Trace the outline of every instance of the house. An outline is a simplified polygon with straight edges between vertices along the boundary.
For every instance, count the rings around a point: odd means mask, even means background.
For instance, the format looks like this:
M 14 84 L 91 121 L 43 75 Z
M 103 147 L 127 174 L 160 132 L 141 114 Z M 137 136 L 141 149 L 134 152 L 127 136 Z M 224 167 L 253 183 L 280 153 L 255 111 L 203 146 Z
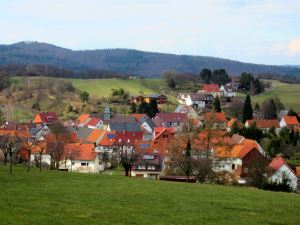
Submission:
M 82 116 L 81 114 L 77 120 L 78 127 L 79 126 L 84 126 L 90 119 L 90 115 L 88 114 L 82 114 Z
M 142 178 L 155 179 L 159 179 L 161 171 L 162 171 L 162 161 L 161 157 L 157 154 L 144 154 L 135 162 L 132 169 L 131 174 L 132 177 Z
M 97 146 L 96 145 L 95 152 L 97 153 L 101 153 L 101 154 L 105 153 L 110 156 L 113 154 L 114 147 L 116 139 L 116 132 L 112 132 L 106 131 L 105 132 Z
M 143 122 L 142 122 L 141 126 L 148 132 L 152 134 L 154 133 L 154 129 L 156 126 L 152 119 L 147 119 Z
M 184 105 L 178 105 L 176 109 L 175 108 L 175 113 L 182 113 L 186 114 L 189 119 L 196 118 L 198 118 L 198 115 L 194 108 L 190 106 Z
M 96 117 L 92 118 L 86 123 L 86 125 L 87 127 L 93 129 L 102 129 L 103 127 L 103 121 L 99 118 L 94 118 Z
M 93 129 L 93 130 L 85 140 L 85 141 L 93 143 L 96 147 L 97 146 L 103 137 L 105 133 L 105 131 L 100 129 Z
M 178 101 L 182 104 L 184 104 L 188 106 L 191 106 L 196 109 L 204 109 L 206 105 L 210 104 L 213 102 L 214 98 L 214 96 L 210 94 L 196 93 L 192 93 L 194 94 L 179 94 L 178 97 Z
M 236 123 L 237 123 L 238 128 L 241 129 L 243 128 L 243 124 L 235 118 L 231 118 L 230 121 L 227 122 L 227 131 L 230 132 L 235 122 Z
M 299 123 L 297 117 L 295 116 L 284 116 L 281 120 L 280 122 L 280 126 L 281 128 L 286 127 L 291 128 L 295 128 L 299 127 Z
M 66 162 L 66 166 L 68 171 L 84 173 L 98 173 L 100 169 L 99 160 L 95 151 L 94 150 L 94 144 L 71 143 L 70 143 L 66 144 L 65 143 L 64 151 L 75 152 L 73 161 L 69 160 Z M 61 168 L 64 169 L 64 164 L 63 162 Z
M 175 136 L 175 132 L 174 128 L 157 127 L 155 128 L 154 129 L 154 136 L 152 140 L 151 146 L 152 150 L 152 154 L 157 153 L 162 156 L 163 156 L 168 153 L 168 148 L 171 142 L 174 140 Z
M 210 124 L 213 128 L 218 129 L 226 129 L 227 123 L 226 114 L 223 112 L 206 112 L 204 116 L 204 123 L 206 124 Z
M 38 113 L 35 117 L 34 121 L 32 122 L 37 123 L 50 123 L 58 121 L 58 118 L 56 113 L 54 112 L 40 112 L 42 113 Z
M 253 125 L 254 124 L 256 124 L 256 127 L 260 129 L 265 132 L 267 132 L 272 128 L 276 129 L 275 130 L 275 133 L 278 134 L 280 130 L 280 128 L 279 121 L 276 119 L 254 119 L 252 120 L 247 120 L 245 123 L 245 127 L 247 128 Z
M 133 96 L 132 98 L 132 102 L 139 104 L 142 102 L 150 103 L 151 100 L 156 100 L 158 104 L 165 104 L 167 101 L 167 96 L 163 94 L 159 94 L 155 93 L 153 94 L 143 95 Z
M 188 122 L 188 119 L 187 114 L 183 113 L 157 113 L 155 118 L 157 123 L 161 124 L 157 126 L 171 127 L 174 128 L 175 131 L 181 131 L 183 127 L 184 124 Z M 155 120 L 154 121 L 155 123 Z
M 44 124 L 38 127 L 32 128 L 29 131 L 29 132 L 32 136 L 33 137 L 37 139 L 39 139 L 43 137 L 44 139 L 50 132 L 51 134 L 51 131 L 48 125 L 46 124 Z
M 130 123 L 109 123 L 107 129 L 107 131 L 126 132 L 141 132 L 142 130 L 138 123 L 136 122 L 132 122 Z
M 257 143 L 251 140 L 245 141 L 241 142 L 243 143 L 238 143 L 232 146 L 217 146 L 214 150 L 214 154 L 213 152 L 215 158 L 213 167 L 216 172 L 227 172 L 234 175 L 236 180 L 241 184 L 247 183 L 250 179 L 250 170 L 258 161 L 265 162 L 265 155 L 259 149 Z
M 216 97 L 221 97 L 221 91 L 218 85 L 216 84 L 204 84 L 202 90 L 198 91 L 201 93 L 214 95 L 212 96 Z
M 272 182 L 279 183 L 283 182 L 284 178 L 285 180 L 286 178 L 287 182 L 293 190 L 297 190 L 298 179 L 294 171 L 292 170 L 281 156 L 275 156 L 277 157 L 273 159 L 268 166 L 268 169 L 270 169 L 270 173 L 268 177 L 268 180 Z
M 234 97 L 235 97 L 236 93 L 234 88 L 235 87 L 231 86 L 231 84 L 225 84 L 227 85 L 222 85 L 220 88 L 220 90 L 222 94 L 222 96 L 231 98 Z

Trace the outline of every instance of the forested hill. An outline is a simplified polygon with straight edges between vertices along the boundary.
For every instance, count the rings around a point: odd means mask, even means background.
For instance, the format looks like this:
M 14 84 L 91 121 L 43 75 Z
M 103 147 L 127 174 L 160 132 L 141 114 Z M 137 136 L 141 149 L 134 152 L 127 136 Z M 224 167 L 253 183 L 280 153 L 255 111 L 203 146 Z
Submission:
M 124 49 L 116 49 L 94 50 L 75 51 L 44 43 L 34 42 L 22 42 L 10 45 L 0 45 L 0 66 L 12 64 L 44 64 L 68 70 L 82 71 L 91 70 L 101 70 L 127 74 L 132 74 L 144 76 L 158 76 L 164 70 L 169 69 L 173 69 L 179 72 L 188 72 L 198 74 L 202 68 L 217 69 L 224 68 L 229 74 L 238 75 L 244 72 L 248 72 L 256 74 L 263 73 L 283 75 L 300 75 L 300 68 L 288 66 L 277 66 L 253 64 L 218 58 L 211 57 L 197 56 L 180 55 L 156 53 Z

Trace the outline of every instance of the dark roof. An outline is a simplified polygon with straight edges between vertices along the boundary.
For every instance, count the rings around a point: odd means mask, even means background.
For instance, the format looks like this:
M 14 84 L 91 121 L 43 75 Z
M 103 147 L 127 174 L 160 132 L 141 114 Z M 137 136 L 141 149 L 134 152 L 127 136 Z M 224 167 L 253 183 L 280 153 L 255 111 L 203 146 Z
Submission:
M 155 98 L 163 97 L 166 98 L 166 96 L 162 94 L 154 93 L 150 94 L 144 95 L 144 97 Z
M 146 118 L 145 123 L 147 123 L 149 127 L 153 130 L 156 126 L 152 119 L 147 119 Z
M 130 123 L 114 123 L 110 122 L 109 124 L 111 132 L 112 131 L 116 131 L 121 132 L 125 131 L 132 132 L 140 132 L 141 130 L 140 126 L 136 122 Z
M 195 93 L 191 94 L 190 95 L 190 96 L 193 102 L 194 101 L 204 101 L 209 98 L 213 98 L 213 95 L 209 94 Z
M 113 117 L 110 121 L 110 123 L 132 123 L 136 122 L 136 119 L 132 116 L 122 116 L 121 115 Z
M 93 130 L 94 129 L 92 129 L 85 127 L 78 127 L 77 132 L 77 134 L 78 138 L 82 140 L 87 138 Z

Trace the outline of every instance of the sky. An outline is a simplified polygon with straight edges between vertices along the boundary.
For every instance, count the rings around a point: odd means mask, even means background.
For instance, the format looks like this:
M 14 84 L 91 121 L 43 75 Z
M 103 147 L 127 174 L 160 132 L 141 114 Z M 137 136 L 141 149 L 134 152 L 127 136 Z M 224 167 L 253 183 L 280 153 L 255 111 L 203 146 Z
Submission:
M 300 0 L 168 0 L 0 0 L 0 44 L 10 44 L 26 40 L 44 42 L 75 50 L 118 48 L 127 48 L 158 52 L 219 57 L 254 63 L 283 65 L 292 64 L 300 65 Z

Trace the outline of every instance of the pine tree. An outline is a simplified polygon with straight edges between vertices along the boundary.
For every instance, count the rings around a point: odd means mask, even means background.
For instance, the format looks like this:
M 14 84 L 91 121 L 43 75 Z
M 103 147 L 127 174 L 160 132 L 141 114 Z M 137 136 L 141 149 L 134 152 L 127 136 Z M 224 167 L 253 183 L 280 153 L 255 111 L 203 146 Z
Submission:
M 240 131 L 238 124 L 238 123 L 236 120 L 232 125 L 231 129 L 231 133 L 230 131 L 231 135 L 236 134 L 238 134 Z
M 253 118 L 253 110 L 252 108 L 251 99 L 249 95 L 247 95 L 244 103 L 243 114 L 243 122 L 247 122 L 245 121 Z
M 132 114 L 136 113 L 137 109 L 136 105 L 133 101 L 131 104 L 131 112 Z
M 217 112 L 220 113 L 221 111 L 221 106 L 219 97 L 217 96 L 213 104 L 214 105 L 214 109 L 216 113 Z
M 168 83 L 168 86 L 173 89 L 175 89 L 176 85 L 175 80 L 172 78 L 171 78 Z
M 149 111 L 148 109 L 148 114 L 147 114 L 150 118 L 154 118 L 159 111 L 158 109 L 158 105 L 156 99 L 152 99 L 148 105 Z

